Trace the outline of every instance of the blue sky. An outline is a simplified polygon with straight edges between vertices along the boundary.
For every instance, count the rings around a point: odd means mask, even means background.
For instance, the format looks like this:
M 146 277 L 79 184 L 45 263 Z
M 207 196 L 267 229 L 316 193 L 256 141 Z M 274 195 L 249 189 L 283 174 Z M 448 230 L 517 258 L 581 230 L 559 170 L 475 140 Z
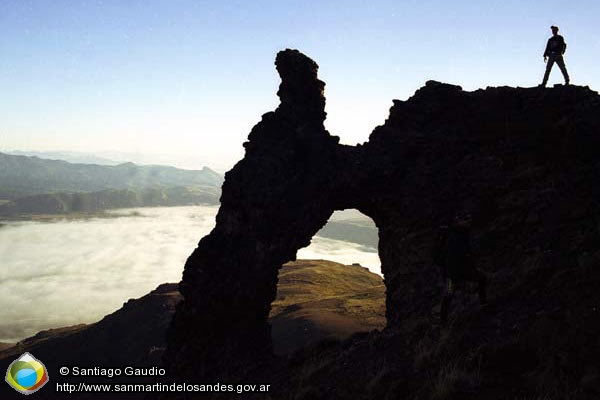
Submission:
M 540 82 L 544 69 L 542 54 L 552 24 L 559 25 L 568 45 L 566 63 L 574 83 L 600 89 L 599 67 L 600 39 L 597 18 L 600 13 L 600 2 L 594 0 L 526 2 L 510 0 L 498 1 L 259 1 L 121 1 L 52 1 L 1 0 L 0 8 L 0 150 L 72 150 L 88 152 L 118 151 L 156 155 L 185 167 L 212 166 L 223 171 L 243 156 L 242 143 L 262 114 L 277 107 L 276 91 L 279 81 L 273 63 L 277 51 L 288 47 L 302 50 L 320 65 L 320 78 L 326 82 L 328 129 L 345 143 L 365 142 L 372 129 L 386 119 L 393 98 L 407 99 L 429 78 L 456 84 L 468 90 L 489 86 L 534 86 Z M 554 70 L 549 83 L 561 82 L 559 70 Z

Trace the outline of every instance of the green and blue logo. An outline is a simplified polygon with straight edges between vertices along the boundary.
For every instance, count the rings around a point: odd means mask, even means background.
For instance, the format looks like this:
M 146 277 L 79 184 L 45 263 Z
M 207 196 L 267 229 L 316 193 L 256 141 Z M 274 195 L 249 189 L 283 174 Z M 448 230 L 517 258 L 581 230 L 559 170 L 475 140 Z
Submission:
M 46 369 L 42 363 L 30 354 L 26 352 L 21 357 L 10 364 L 6 373 L 6 382 L 17 391 L 26 395 L 36 392 L 38 390 L 48 382 L 48 375 Z

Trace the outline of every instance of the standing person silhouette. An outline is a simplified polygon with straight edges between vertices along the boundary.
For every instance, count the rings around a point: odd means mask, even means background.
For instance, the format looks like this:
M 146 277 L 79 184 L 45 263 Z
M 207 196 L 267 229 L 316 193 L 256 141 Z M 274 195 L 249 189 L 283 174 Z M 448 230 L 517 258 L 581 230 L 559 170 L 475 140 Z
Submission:
M 448 229 L 448 235 L 445 246 L 441 263 L 443 263 L 443 273 L 445 281 L 445 286 L 440 310 L 441 326 L 446 326 L 456 285 L 468 281 L 477 282 L 478 286 L 478 293 L 480 305 L 485 309 L 487 305 L 487 298 L 486 294 L 487 278 L 485 274 L 475 266 L 475 262 L 471 246 L 471 217 L 469 213 L 463 212 L 458 212 L 455 217 L 453 223 Z
M 566 50 L 566 44 L 563 37 L 558 34 L 559 28 L 556 26 L 551 26 L 553 36 L 549 39 L 543 56 L 545 61 L 547 63 L 543 81 L 539 87 L 545 87 L 549 77 L 553 64 L 557 63 L 563 75 L 565 81 L 565 85 L 569 85 L 570 79 L 564 63 L 563 55 Z

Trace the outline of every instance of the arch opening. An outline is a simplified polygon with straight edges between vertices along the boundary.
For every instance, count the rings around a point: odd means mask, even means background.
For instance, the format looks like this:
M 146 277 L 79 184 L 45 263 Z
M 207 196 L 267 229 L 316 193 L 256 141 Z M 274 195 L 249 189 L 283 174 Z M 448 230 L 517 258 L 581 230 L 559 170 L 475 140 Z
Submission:
M 272 303 L 269 318 L 273 350 L 276 355 L 288 354 L 300 348 L 325 339 L 343 339 L 357 332 L 383 329 L 386 325 L 386 292 L 381 273 L 381 266 L 378 254 L 378 230 L 373 220 L 355 209 L 348 209 L 334 212 L 326 223 L 312 238 L 310 245 L 298 250 L 296 261 L 286 263 L 279 271 L 276 297 Z

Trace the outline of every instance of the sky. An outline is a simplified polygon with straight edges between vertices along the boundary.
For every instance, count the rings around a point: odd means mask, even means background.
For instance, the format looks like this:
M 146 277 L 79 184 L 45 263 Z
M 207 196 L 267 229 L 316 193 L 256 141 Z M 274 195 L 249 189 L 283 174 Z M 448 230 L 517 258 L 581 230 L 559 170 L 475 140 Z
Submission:
M 491 86 L 534 86 L 540 83 L 545 68 L 542 55 L 552 25 L 558 25 L 568 45 L 565 61 L 573 84 L 599 89 L 600 28 L 597 22 L 600 6 L 597 0 L 554 1 L 466 1 L 462 0 L 328 1 L 257 0 L 249 1 L 134 0 L 72 1 L 0 0 L 0 150 L 77 151 L 90 153 L 117 152 L 142 155 L 185 168 L 208 166 L 223 172 L 244 156 L 242 143 L 263 114 L 276 108 L 279 79 L 273 64 L 277 52 L 286 48 L 297 48 L 319 63 L 319 77 L 326 82 L 326 128 L 348 145 L 365 142 L 374 127 L 384 123 L 394 99 L 406 100 L 429 79 L 461 85 L 466 91 Z M 553 70 L 549 85 L 563 81 L 557 68 Z

